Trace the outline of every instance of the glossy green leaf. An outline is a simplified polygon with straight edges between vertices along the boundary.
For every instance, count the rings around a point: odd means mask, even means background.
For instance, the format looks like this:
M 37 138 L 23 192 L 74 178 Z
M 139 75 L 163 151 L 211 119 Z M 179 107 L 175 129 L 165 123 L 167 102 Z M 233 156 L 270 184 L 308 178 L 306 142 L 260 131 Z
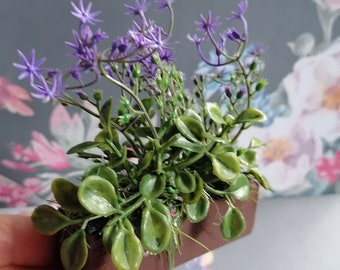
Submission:
M 177 117 L 174 122 L 177 128 L 181 134 L 182 135 L 187 139 L 192 142 L 197 142 L 199 141 L 196 137 L 191 131 L 189 127 L 187 125 L 183 120 L 181 117 Z
M 175 180 L 175 184 L 178 191 L 182 193 L 189 193 L 194 191 L 196 186 L 195 176 L 190 172 L 187 170 L 186 169 L 176 172 Z
M 67 238 L 63 241 L 61 246 L 60 251 L 61 260 L 65 270 L 82 270 L 85 265 L 87 260 L 88 254 L 88 249 L 86 239 L 86 234 L 84 230 L 80 229 L 72 234 Z
M 113 239 L 117 233 L 119 229 L 117 225 L 115 224 L 106 224 L 102 230 L 102 238 L 103 244 L 105 248 L 108 252 L 110 252 L 112 247 L 113 241 Z
M 226 124 L 226 122 L 224 119 L 219 106 L 217 103 L 207 102 L 206 105 L 205 109 L 208 115 L 215 123 L 220 124 Z
M 246 227 L 246 222 L 243 215 L 238 208 L 232 207 L 234 206 L 229 206 L 229 207 L 225 215 L 222 220 L 221 225 L 221 230 L 223 237 L 227 240 L 233 240 L 241 235 L 244 231 Z
M 250 166 L 254 164 L 256 160 L 256 152 L 254 150 L 246 149 L 240 156 L 240 158 L 244 164 L 245 164 L 249 166 Z
M 199 142 L 191 142 L 185 138 L 181 136 L 177 137 L 176 141 L 173 142 L 171 146 L 172 146 L 188 150 L 195 153 L 202 153 L 205 151 L 205 147 L 203 143 Z
M 259 173 L 257 169 L 253 168 L 249 170 L 249 172 L 258 182 L 262 187 L 268 190 L 271 190 L 271 187 L 267 179 L 263 175 Z
M 202 122 L 202 121 L 192 117 L 184 115 L 183 115 L 179 117 L 180 119 L 184 124 L 190 131 L 194 136 L 196 138 L 200 140 L 203 138 L 204 138 L 205 130 L 204 126 Z
M 237 200 L 246 200 L 249 198 L 250 192 L 250 184 L 248 179 L 244 174 L 240 174 L 234 183 L 228 188 L 227 193 L 232 197 Z
M 100 146 L 104 143 L 100 142 L 88 141 L 85 141 L 73 147 L 67 151 L 67 154 L 71 154 L 84 152 L 86 150 L 92 149 Z
M 196 172 L 195 176 L 195 180 L 196 182 L 194 191 L 193 191 L 189 193 L 182 193 L 181 195 L 185 203 L 190 204 L 195 203 L 201 198 L 203 191 L 203 180 Z
M 116 172 L 112 169 L 106 165 L 97 163 L 99 164 L 94 164 L 87 168 L 86 170 L 83 174 L 83 179 L 84 179 L 90 176 L 95 175 L 99 176 L 110 182 L 116 189 L 117 191 L 119 186 L 118 182 L 118 178 Z
M 247 108 L 247 109 L 243 111 L 236 117 L 235 122 L 236 123 L 251 123 L 262 122 L 266 120 L 266 117 L 264 113 L 259 110 L 255 108 Z
M 142 261 L 144 252 L 143 247 L 139 239 L 133 231 L 124 228 L 117 231 L 113 238 L 112 246 L 111 251 L 111 256 L 113 263 L 118 270 L 138 270 L 140 265 Z
M 201 194 L 203 195 L 194 203 L 190 204 L 186 204 L 184 205 L 185 209 L 185 214 L 186 212 L 187 217 L 191 222 L 195 223 L 200 222 L 206 218 L 208 214 L 210 203 L 208 198 L 205 194 Z
M 93 175 L 86 178 L 82 182 L 79 187 L 78 194 L 78 198 L 83 207 L 93 214 L 101 216 L 109 216 L 113 214 L 116 210 L 117 204 L 118 206 L 117 199 L 115 189 L 111 183 L 103 178 L 102 177 Z
M 161 195 L 164 191 L 166 183 L 162 177 L 158 175 L 152 174 L 147 174 L 142 177 L 139 187 L 141 193 L 145 198 L 150 199 L 155 199 Z
M 52 181 L 51 190 L 57 202 L 61 205 L 63 209 L 65 209 L 69 211 L 81 211 L 79 212 L 85 211 L 85 210 L 80 203 L 77 196 L 78 188 L 79 187 L 65 179 L 61 178 L 58 178 Z
M 222 154 L 218 156 L 212 155 L 210 157 L 212 162 L 213 170 L 213 174 L 217 176 L 220 180 L 229 183 L 233 183 L 238 176 L 240 172 L 241 168 L 240 167 L 240 162 L 238 158 L 235 153 L 229 152 Z
M 171 234 L 171 220 L 162 213 L 152 208 L 146 207 L 143 210 L 141 225 L 141 238 L 143 247 L 148 251 L 152 253 L 157 254 L 161 253 L 167 246 L 169 242 Z
M 75 220 L 71 220 L 71 219 L 64 215 L 54 208 L 48 205 L 41 205 L 37 207 L 36 207 L 33 212 L 31 217 L 34 227 L 42 233 L 48 235 L 52 235 L 56 233 L 60 230 L 68 226 L 79 223 L 79 221 Z

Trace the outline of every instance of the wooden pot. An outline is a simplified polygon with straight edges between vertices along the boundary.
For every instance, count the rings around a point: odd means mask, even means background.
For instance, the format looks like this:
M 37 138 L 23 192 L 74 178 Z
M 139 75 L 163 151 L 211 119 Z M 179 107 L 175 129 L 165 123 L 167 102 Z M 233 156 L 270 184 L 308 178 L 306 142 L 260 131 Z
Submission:
M 183 221 L 182 230 L 184 233 L 189 235 L 194 239 L 204 244 L 209 250 L 213 250 L 229 243 L 222 236 L 220 230 L 220 222 L 228 207 L 224 200 L 212 202 L 211 204 L 207 218 L 199 223 L 191 223 L 187 220 Z M 90 244 L 88 261 L 84 269 L 89 270 L 115 270 L 110 257 L 104 248 L 100 238 L 90 238 L 88 239 Z M 236 207 L 238 207 L 245 217 L 247 227 L 241 236 L 242 237 L 250 233 L 254 225 L 255 213 L 257 205 L 258 191 L 258 184 L 254 182 L 251 187 L 251 194 L 248 200 L 244 201 L 238 201 L 234 203 Z M 181 240 L 181 247 L 179 251 L 176 251 L 175 258 L 175 265 L 177 266 L 186 262 L 207 252 L 207 250 L 189 238 L 182 235 Z M 168 259 L 166 253 L 159 255 L 146 255 L 143 260 L 140 269 L 151 270 L 169 270 Z

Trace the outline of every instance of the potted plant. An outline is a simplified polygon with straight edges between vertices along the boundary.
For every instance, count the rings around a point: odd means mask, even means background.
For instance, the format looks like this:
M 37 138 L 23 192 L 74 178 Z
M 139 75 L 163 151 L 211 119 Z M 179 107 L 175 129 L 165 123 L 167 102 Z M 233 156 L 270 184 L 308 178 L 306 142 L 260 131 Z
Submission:
M 249 139 L 249 145 L 241 146 L 236 143 L 244 130 L 265 119 L 265 115 L 251 104 L 254 95 L 265 87 L 266 82 L 261 76 L 261 50 L 247 50 L 248 29 L 244 14 L 249 3 L 240 1 L 237 11 L 232 12 L 229 21 L 240 20 L 241 30 L 227 27 L 216 40 L 214 33 L 219 21 L 210 14 L 197 22 L 198 29 L 205 37 L 189 36 L 196 46 L 202 59 L 212 70 L 195 75 L 191 91 L 185 88 L 182 72 L 178 71 L 173 61 L 173 45 L 170 40 L 174 24 L 172 0 L 157 0 L 156 4 L 160 11 L 169 11 L 170 23 L 166 30 L 145 16 L 150 3 L 145 0 L 135 0 L 133 5 L 126 5 L 129 15 L 135 17 L 132 26 L 125 36 L 115 38 L 107 49 L 100 49 L 100 44 L 107 39 L 107 34 L 99 29 L 93 29 L 99 21 L 99 11 L 91 11 L 92 3 L 85 4 L 80 0 L 78 4 L 72 3 L 72 14 L 79 19 L 79 29 L 73 31 L 75 42 L 65 42 L 71 50 L 76 63 L 67 71 L 43 67 L 43 59 L 35 61 L 35 50 L 28 59 L 19 51 L 21 63 L 13 63 L 22 72 L 18 78 L 29 78 L 33 90 L 32 96 L 52 104 L 57 101 L 66 106 L 79 108 L 90 115 L 97 118 L 100 131 L 93 140 L 83 142 L 69 149 L 68 153 L 89 160 L 90 164 L 80 179 L 54 179 L 51 188 L 56 204 L 39 205 L 32 214 L 33 225 L 43 234 L 61 234 L 60 256 L 65 269 L 96 269 L 87 260 L 96 245 L 102 246 L 110 255 L 110 266 L 119 269 L 138 269 L 149 260 L 158 260 L 158 254 L 168 258 L 169 267 L 200 254 L 205 250 L 190 254 L 186 259 L 180 258 L 181 248 L 188 241 L 199 247 L 214 248 L 196 233 L 203 230 L 203 225 L 212 224 L 216 227 L 207 234 L 219 232 L 220 239 L 213 242 L 218 246 L 237 238 L 252 228 L 253 213 L 246 219 L 244 207 L 250 206 L 254 211 L 258 185 L 268 189 L 268 183 L 257 169 L 255 148 L 263 146 L 257 139 Z M 208 82 L 218 83 L 223 90 L 223 97 L 219 102 L 208 100 L 205 89 Z M 214 50 L 215 62 L 206 59 L 201 48 L 206 39 Z M 88 89 L 96 86 L 100 78 L 112 84 L 112 92 Z M 228 67 L 228 73 L 222 76 L 218 72 L 221 67 Z M 114 108 L 112 99 L 119 99 L 120 105 Z M 233 53 L 228 52 L 232 43 Z M 212 215 L 215 220 L 207 221 Z

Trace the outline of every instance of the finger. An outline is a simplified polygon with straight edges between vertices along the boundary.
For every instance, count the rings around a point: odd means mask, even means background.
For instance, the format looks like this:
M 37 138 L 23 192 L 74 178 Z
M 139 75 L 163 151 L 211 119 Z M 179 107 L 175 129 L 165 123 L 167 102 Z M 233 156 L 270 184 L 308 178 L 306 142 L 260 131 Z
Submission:
M 9 215 L 0 215 L 0 267 L 15 265 L 20 266 L 47 266 L 52 264 L 55 262 L 56 252 L 56 242 L 54 236 L 45 236 L 36 231 L 33 226 L 29 216 Z

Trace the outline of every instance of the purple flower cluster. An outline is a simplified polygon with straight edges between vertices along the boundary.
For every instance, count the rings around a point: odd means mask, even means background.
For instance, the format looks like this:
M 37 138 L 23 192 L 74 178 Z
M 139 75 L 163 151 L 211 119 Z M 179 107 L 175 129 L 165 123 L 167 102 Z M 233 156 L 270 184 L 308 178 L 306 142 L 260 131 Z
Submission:
M 243 30 L 242 34 L 234 27 L 229 28 L 218 36 L 221 38 L 218 41 L 213 35 L 216 29 L 220 24 L 218 17 L 213 17 L 210 11 L 206 17 L 201 14 L 201 20 L 196 23 L 199 31 L 204 33 L 214 48 L 217 56 L 217 62 L 210 62 L 205 56 L 201 48 L 202 43 L 205 41 L 205 37 L 199 37 L 195 34 L 194 36 L 188 35 L 189 40 L 193 41 L 196 45 L 199 54 L 202 60 L 207 64 L 211 66 L 222 66 L 230 64 L 230 62 L 242 56 L 241 50 L 245 49 L 243 45 L 246 41 L 248 36 L 248 31 L 247 22 L 244 15 L 248 7 L 248 0 L 242 0 L 238 5 L 238 11 L 231 11 L 231 17 L 226 19 L 229 21 L 240 20 Z M 226 47 L 228 40 L 237 44 L 240 51 L 238 51 L 233 55 L 228 55 Z
M 158 10 L 169 9 L 170 13 L 169 29 L 165 29 L 146 16 L 150 5 L 149 0 L 135 0 L 133 5 L 125 5 L 128 15 L 134 19 L 132 25 L 125 35 L 115 38 L 108 49 L 102 51 L 98 48 L 98 44 L 109 37 L 100 28 L 92 29 L 99 23 L 103 21 L 98 18 L 100 11 L 92 11 L 92 2 L 84 5 L 83 0 L 79 0 L 78 5 L 71 1 L 72 9 L 71 14 L 79 20 L 79 28 L 73 31 L 74 42 L 66 41 L 66 45 L 73 51 L 69 55 L 75 58 L 75 64 L 65 73 L 58 69 L 43 68 L 44 59 L 35 60 L 35 50 L 32 50 L 28 58 L 19 50 L 19 56 L 22 63 L 13 63 L 21 72 L 19 79 L 28 77 L 34 91 L 33 96 L 46 102 L 59 98 L 65 90 L 83 89 L 87 86 L 92 85 L 103 75 L 103 71 L 113 78 L 117 78 L 123 84 L 133 86 L 135 78 L 133 72 L 137 63 L 139 68 L 139 80 L 143 80 L 147 85 L 151 86 L 159 69 L 159 65 L 163 63 L 172 63 L 174 52 L 170 42 L 174 17 L 171 5 L 174 0 L 155 0 Z M 206 39 L 196 35 L 188 37 L 196 44 L 200 57 L 209 65 L 213 67 L 226 65 L 240 56 L 237 53 L 231 56 L 226 53 L 227 40 L 236 42 L 241 48 L 247 38 L 247 25 L 244 15 L 249 3 L 244 0 L 238 4 L 238 11 L 232 12 L 232 16 L 228 20 L 240 20 L 243 27 L 243 34 L 234 28 L 230 28 L 220 35 L 220 41 L 216 40 L 213 35 L 216 29 L 220 24 L 219 18 L 213 17 L 210 11 L 207 17 L 201 16 L 201 21 L 197 22 L 198 30 L 206 34 L 215 50 L 218 61 L 213 63 L 206 59 L 201 49 L 201 45 Z M 73 86 L 66 86 L 65 78 L 74 78 L 78 83 Z M 83 73 L 95 74 L 90 81 L 83 82 Z

